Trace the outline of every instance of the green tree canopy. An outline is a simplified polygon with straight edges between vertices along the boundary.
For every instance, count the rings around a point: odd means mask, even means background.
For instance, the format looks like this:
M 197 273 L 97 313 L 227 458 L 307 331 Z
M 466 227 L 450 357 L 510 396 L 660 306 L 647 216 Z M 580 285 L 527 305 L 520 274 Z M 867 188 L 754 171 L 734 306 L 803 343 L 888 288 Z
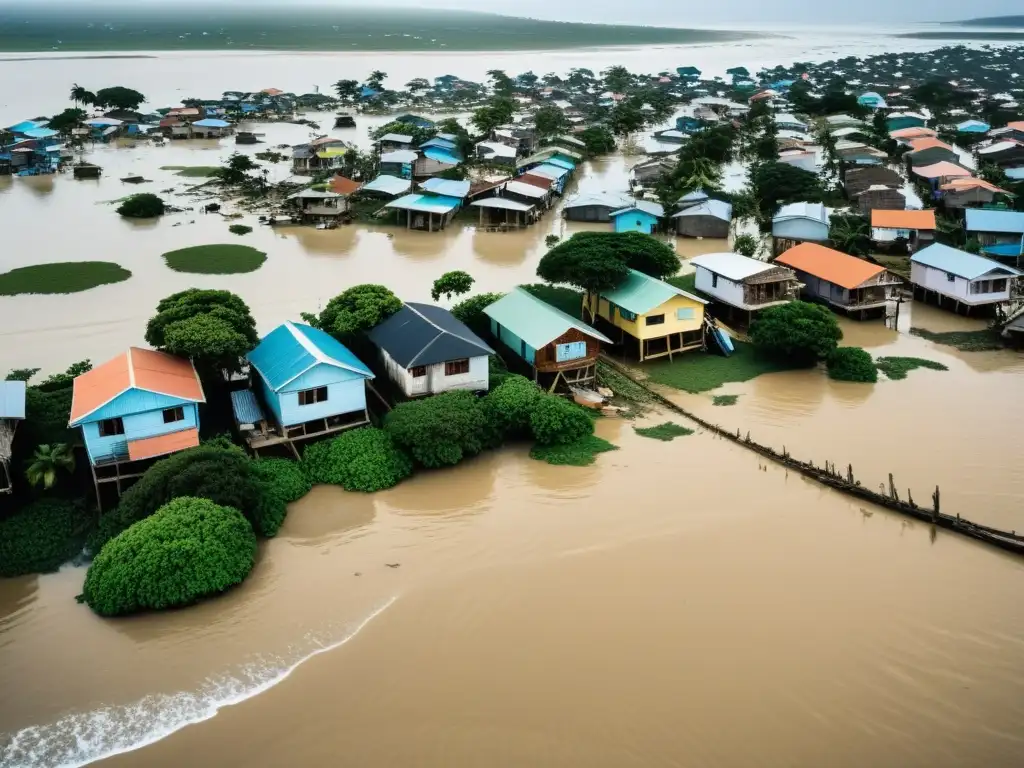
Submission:
M 488 134 L 494 129 L 511 121 L 515 108 L 515 103 L 511 98 L 495 97 L 487 104 L 477 109 L 470 118 L 470 122 L 482 134 Z
M 385 429 L 398 446 L 409 452 L 415 460 L 425 467 L 434 468 L 455 464 L 483 450 L 487 443 L 487 419 L 480 399 L 473 393 L 462 391 L 450 391 L 431 397 L 400 404 L 386 415 Z
M 352 79 L 341 79 L 336 82 L 333 87 L 337 97 L 341 100 L 354 100 L 358 95 L 360 91 L 359 81 Z
M 249 180 L 248 172 L 259 168 L 258 164 L 253 161 L 251 157 L 236 152 L 231 155 L 223 167 L 218 170 L 217 175 L 220 180 L 226 184 L 241 184 Z
M 25 471 L 26 477 L 30 485 L 48 490 L 56 484 L 61 472 L 73 473 L 75 466 L 75 457 L 72 449 L 68 444 L 62 443 L 38 445 Z
M 766 309 L 756 316 L 750 328 L 750 338 L 757 349 L 797 365 L 813 365 L 819 360 L 827 358 L 837 347 L 843 335 L 835 316 L 826 308 L 820 305 L 799 301 L 794 301 L 787 304 Z
M 536 441 L 543 445 L 562 445 L 572 443 L 594 433 L 594 425 L 591 416 L 579 406 L 558 396 L 543 393 L 539 401 L 532 406 L 530 417 L 531 431 Z
M 318 320 L 318 326 L 325 331 L 339 337 L 362 333 L 370 330 L 401 309 L 403 305 L 402 301 L 385 286 L 377 284 L 361 284 L 348 289 L 330 300 L 320 314 Z
M 159 196 L 151 193 L 142 193 L 129 196 L 117 209 L 117 213 L 127 218 L 153 218 L 163 215 L 165 211 L 165 204 Z
M 413 144 L 417 146 L 435 136 L 437 132 L 437 128 L 427 128 L 408 123 L 396 121 L 392 121 L 372 131 L 371 136 L 374 140 L 378 140 L 382 137 L 390 133 L 408 136 L 412 136 L 413 140 Z
M 500 97 L 509 98 L 514 94 L 515 88 L 515 83 L 503 70 L 493 69 L 487 72 L 494 94 Z
M 602 72 L 603 81 L 606 89 L 616 93 L 624 93 L 630 89 L 634 82 L 634 75 L 624 66 L 617 65 L 610 67 Z
M 97 107 L 134 111 L 146 100 L 144 94 L 129 88 L 117 86 L 100 89 L 94 96 L 93 102 Z
M 824 193 L 819 177 L 815 174 L 785 163 L 769 162 L 755 165 L 750 171 L 751 189 L 756 201 L 759 217 L 764 226 L 768 223 L 782 205 L 798 202 L 819 202 L 823 200 Z
M 486 334 L 489 328 L 489 319 L 483 312 L 484 308 L 502 298 L 504 294 L 498 293 L 485 293 L 470 297 L 454 305 L 451 311 L 454 316 L 477 334 Z
M 829 377 L 836 380 L 867 383 L 877 382 L 878 370 L 870 354 L 861 348 L 857 347 L 839 347 L 829 354 L 826 362 Z
M 443 294 L 449 300 L 455 295 L 463 295 L 470 291 L 475 281 L 473 277 L 464 271 L 458 270 L 445 273 L 441 277 L 434 281 L 431 292 L 432 299 L 437 302 Z
M 221 370 L 238 371 L 245 354 L 252 350 L 259 341 L 255 322 L 247 305 L 239 296 L 228 291 L 191 288 L 162 299 L 157 306 L 157 314 L 148 321 L 145 338 L 151 346 L 180 356 L 192 358 L 197 365 L 208 373 Z
M 586 128 L 576 136 L 586 144 L 586 151 L 588 155 L 593 156 L 607 154 L 614 151 L 616 147 L 615 136 L 606 126 L 595 125 Z
M 149 610 L 159 610 L 189 605 L 205 597 L 216 595 L 243 581 L 256 563 L 257 542 L 251 526 L 236 509 L 219 505 L 205 498 L 181 497 L 168 502 L 150 517 L 135 524 L 104 545 L 89 567 L 83 590 L 83 600 L 97 613 L 104 616 L 114 616 Z
M 612 132 L 616 135 L 624 136 L 642 130 L 646 123 L 646 119 L 636 102 L 630 99 L 622 100 L 612 108 L 608 118 L 608 124 Z
M 536 112 L 534 119 L 537 135 L 541 137 L 550 137 L 563 133 L 568 129 L 569 125 L 564 113 L 559 107 L 552 105 L 545 105 Z
M 79 554 L 82 550 L 86 533 L 93 516 L 84 509 L 84 505 L 59 498 L 44 496 L 11 514 L 0 516 L 0 577 L 9 577 L 53 571 Z
M 542 396 L 541 390 L 530 379 L 517 375 L 510 375 L 499 385 L 490 391 L 482 401 L 490 426 L 497 440 L 502 441 L 509 439 L 523 439 L 530 436 L 530 419 L 532 411 Z
M 50 119 L 47 127 L 63 134 L 67 134 L 80 125 L 88 116 L 86 112 L 79 108 L 68 108 L 59 114 L 54 116 Z
M 680 262 L 674 250 L 652 236 L 637 232 L 616 233 L 612 232 L 579 232 L 554 247 L 539 261 L 537 275 L 549 283 L 565 283 L 589 291 L 610 290 L 623 282 L 631 268 L 658 278 L 677 273 L 680 267 Z

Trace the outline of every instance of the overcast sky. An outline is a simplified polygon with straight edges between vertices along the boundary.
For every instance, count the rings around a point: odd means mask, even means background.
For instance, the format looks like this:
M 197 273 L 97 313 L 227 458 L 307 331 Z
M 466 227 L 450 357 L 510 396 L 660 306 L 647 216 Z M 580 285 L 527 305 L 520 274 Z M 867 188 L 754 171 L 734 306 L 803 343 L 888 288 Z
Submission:
M 1024 14 L 1024 3 L 1019 0 L 927 0 L 922 3 L 902 3 L 891 0 L 826 0 L 819 2 L 803 0 L 715 0 L 702 2 L 691 0 L 520 0 L 513 3 L 490 3 L 482 0 L 309 0 L 177 0 L 176 5 L 199 3 L 209 8 L 224 4 L 248 6 L 269 5 L 285 8 L 291 5 L 321 5 L 338 7 L 367 6 L 376 8 L 387 7 L 444 8 L 483 11 L 566 21 L 676 26 L 711 24 L 728 25 L 734 28 L 748 28 L 752 22 L 794 22 L 810 25 L 844 22 L 868 23 L 945 21 L 990 16 Z M 78 0 L 77 4 L 109 5 L 123 0 Z M 132 0 L 132 5 L 159 4 L 166 6 L 166 0 Z M 68 0 L 48 0 L 65 4 Z

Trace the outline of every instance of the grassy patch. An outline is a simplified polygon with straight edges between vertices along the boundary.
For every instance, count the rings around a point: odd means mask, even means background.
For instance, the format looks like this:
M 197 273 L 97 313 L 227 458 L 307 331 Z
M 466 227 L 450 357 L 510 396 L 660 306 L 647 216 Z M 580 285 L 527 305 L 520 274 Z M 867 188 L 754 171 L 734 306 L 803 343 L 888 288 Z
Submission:
M 677 389 L 694 393 L 709 391 L 726 383 L 747 381 L 762 374 L 790 370 L 793 366 L 757 353 L 751 344 L 734 341 L 735 351 L 729 358 L 696 352 L 680 355 L 671 361 L 663 359 L 655 362 L 642 364 L 643 369 L 651 381 Z
M 908 256 L 872 254 L 871 258 L 880 265 L 884 267 L 894 274 L 909 280 L 911 272 L 910 265 L 910 260 Z
M 266 254 L 248 246 L 228 244 L 216 244 L 186 248 L 165 253 L 164 257 L 169 267 L 175 271 L 202 274 L 234 274 L 252 272 L 259 268 L 266 259 Z
M 698 290 L 695 285 L 696 273 L 694 272 L 688 274 L 671 277 L 667 277 L 664 281 L 675 287 L 702 298 L 709 299 L 713 298 Z
M 586 466 L 593 464 L 598 454 L 618 449 L 616 445 L 594 435 L 590 435 L 568 444 L 554 445 L 535 445 L 531 450 L 530 457 L 553 465 Z
M 909 372 L 918 368 L 926 368 L 939 371 L 948 371 L 948 367 L 940 363 L 930 360 L 912 357 L 880 357 L 875 360 L 876 367 L 892 380 L 901 380 L 906 378 Z
M 542 284 L 531 284 L 521 286 L 535 297 L 561 310 L 576 319 L 582 319 L 582 292 L 573 289 Z
M 712 402 L 714 406 L 730 406 L 735 405 L 740 395 L 715 395 Z
M 694 430 L 669 422 L 664 423 L 653 427 L 639 428 L 633 428 L 638 435 L 667 442 L 672 440 L 677 437 L 687 436 L 693 434 Z
M 217 166 L 161 166 L 160 170 L 176 171 L 175 175 L 188 178 L 210 178 L 216 176 L 221 168 Z
M 121 282 L 128 279 L 132 273 L 117 264 L 107 262 L 86 261 L 82 262 L 62 262 L 36 265 L 15 269 L 0 275 L 0 296 L 10 296 L 26 294 L 66 294 L 79 292 L 103 285 Z
M 961 351 L 990 351 L 1005 348 L 996 331 L 988 329 L 975 331 L 932 332 L 921 328 L 910 328 L 911 334 L 920 337 L 937 344 L 953 347 Z

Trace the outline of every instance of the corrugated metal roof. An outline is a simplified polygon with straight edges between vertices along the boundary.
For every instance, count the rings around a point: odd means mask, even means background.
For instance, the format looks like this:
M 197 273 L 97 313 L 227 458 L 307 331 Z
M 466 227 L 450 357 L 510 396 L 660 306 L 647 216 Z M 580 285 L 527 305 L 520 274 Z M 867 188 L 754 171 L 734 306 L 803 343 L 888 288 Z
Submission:
M 369 191 L 392 195 L 397 195 L 407 192 L 411 189 L 412 184 L 411 180 L 403 179 L 390 175 L 383 174 L 363 185 L 362 191 Z
M 299 376 L 318 365 L 325 364 L 368 378 L 374 378 L 370 370 L 341 343 L 325 332 L 300 323 L 286 322 L 269 333 L 246 357 L 257 370 L 274 392 L 278 391 Z
M 446 310 L 437 306 L 417 303 L 406 303 L 403 309 L 373 329 L 369 335 L 370 339 L 400 365 L 406 368 L 492 354 L 493 350 L 467 327 Z
M 616 289 L 601 292 L 601 296 L 629 311 L 639 315 L 645 314 L 676 296 L 682 296 L 702 304 L 708 304 L 705 300 L 658 279 L 632 269 L 628 277 Z
M 421 149 L 433 147 L 450 150 L 454 150 L 458 147 L 455 142 L 450 140 L 444 139 L 440 137 L 434 137 L 419 145 Z
M 378 139 L 378 142 L 384 142 L 404 144 L 412 144 L 414 137 L 410 135 L 392 133 L 388 133 Z
M 663 206 L 659 203 L 641 200 L 637 200 L 630 206 L 611 212 L 609 215 L 613 217 L 635 210 L 640 211 L 652 216 L 659 218 L 663 217 L 665 213 Z
M 550 163 L 544 163 L 530 169 L 529 173 L 535 175 L 546 177 L 556 180 L 562 179 L 569 173 L 568 169 L 557 166 Z
M 457 198 L 465 198 L 470 192 L 471 182 L 467 180 L 450 180 L 438 178 L 430 178 L 420 184 L 421 189 L 439 195 Z
M 22 381 L 0 381 L 0 418 L 13 419 L 25 419 L 25 402 L 26 384 Z
M 418 157 L 418 153 L 413 150 L 395 150 L 395 151 L 384 153 L 380 156 L 380 163 L 394 163 L 407 164 L 415 162 Z
M 732 221 L 732 204 L 723 201 L 710 199 L 695 205 L 693 205 L 682 210 L 673 215 L 672 218 L 701 216 L 710 216 L 725 221 Z
M 526 212 L 532 210 L 535 206 L 501 197 L 492 197 L 472 202 L 471 206 L 482 208 L 510 210 L 522 212 Z
M 930 179 L 948 177 L 968 177 L 972 175 L 970 171 L 952 162 L 946 161 L 942 161 L 931 165 L 915 167 L 912 169 L 913 173 L 924 178 Z
M 1024 212 L 978 209 L 969 208 L 965 210 L 966 228 L 967 232 L 986 232 L 1024 235 Z
M 701 267 L 730 280 L 738 282 L 752 276 L 776 268 L 771 264 L 747 257 L 738 253 L 726 252 L 703 254 L 690 259 L 688 263 Z
M 230 123 L 226 121 L 218 119 L 207 118 L 194 122 L 192 126 L 199 127 L 225 128 L 230 126 Z
M 196 428 L 188 429 L 153 437 L 131 440 L 127 442 L 129 459 L 135 461 L 166 455 L 199 445 L 199 434 Z
M 1021 275 L 1021 271 L 987 258 L 969 253 L 941 244 L 934 244 L 919 251 L 912 255 L 911 261 L 971 280 L 976 279 L 994 270 L 1003 270 L 1007 274 L 1017 276 Z
M 415 194 L 409 194 L 385 204 L 386 208 L 433 213 L 447 213 L 458 208 L 462 201 L 458 198 L 443 196 L 435 196 Z
M 575 164 L 569 161 L 559 157 L 551 157 L 545 163 L 571 171 L 575 169 Z
M 925 230 L 936 230 L 936 218 L 934 209 L 918 210 L 894 210 L 876 209 L 871 211 L 871 227 L 890 229 Z
M 429 147 L 422 150 L 425 157 L 435 161 L 449 165 L 458 165 L 463 160 L 460 156 L 454 152 L 441 147 Z
M 548 192 L 536 186 L 515 180 L 512 180 L 505 183 L 504 188 L 506 192 L 523 196 L 533 199 L 540 199 L 546 196 Z
M 777 258 L 776 262 L 810 274 L 838 286 L 848 289 L 853 289 L 886 270 L 882 267 L 852 256 L 814 243 L 803 243 L 786 251 Z
M 484 313 L 501 325 L 506 327 L 536 350 L 542 348 L 572 328 L 603 342 L 610 343 L 610 339 L 583 322 L 535 297 L 523 288 L 517 287 L 502 298 L 485 308 Z
M 821 203 L 794 203 L 782 206 L 773 218 L 773 222 L 779 222 L 794 219 L 807 219 L 824 224 L 828 224 L 828 216 L 825 206 Z
M 481 148 L 488 149 L 492 155 L 513 159 L 516 157 L 517 153 L 516 149 L 498 142 L 483 141 L 478 143 L 474 146 L 478 149 Z
M 576 194 L 566 200 L 563 206 L 563 211 L 573 208 L 595 206 L 606 207 L 616 210 L 629 207 L 634 204 L 635 200 L 627 194 L 615 192 L 601 192 L 593 193 Z
M 237 424 L 250 424 L 255 425 L 266 420 L 265 416 L 253 391 L 249 389 L 232 391 L 230 394 L 233 412 Z

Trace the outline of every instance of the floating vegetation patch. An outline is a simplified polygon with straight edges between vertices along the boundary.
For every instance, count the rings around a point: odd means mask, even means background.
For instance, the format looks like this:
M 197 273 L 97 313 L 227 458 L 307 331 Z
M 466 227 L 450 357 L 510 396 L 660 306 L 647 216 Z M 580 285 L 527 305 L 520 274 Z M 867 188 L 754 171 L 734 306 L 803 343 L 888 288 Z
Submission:
M 80 292 L 103 285 L 112 284 L 125 281 L 133 274 L 116 263 L 93 261 L 84 262 L 61 262 L 29 266 L 15 269 L 0 275 L 0 296 L 11 296 L 29 294 L 67 294 Z
M 234 224 L 229 226 L 229 231 L 233 234 L 241 236 L 249 233 L 253 231 L 252 227 L 245 225 L 238 224 Z
M 918 368 L 925 368 L 938 371 L 948 371 L 948 367 L 943 364 L 930 360 L 913 357 L 880 357 L 875 360 L 876 367 L 890 379 L 899 380 L 906 379 L 909 372 Z
M 216 244 L 190 247 L 169 252 L 164 254 L 167 265 L 175 271 L 202 274 L 235 274 L 252 272 L 258 269 L 266 260 L 266 254 L 254 248 L 248 246 L 228 244 Z
M 677 437 L 682 437 L 694 434 L 694 430 L 681 426 L 671 422 L 666 422 L 657 426 L 640 428 L 635 427 L 634 431 L 641 436 L 666 442 L 671 441 Z
M 216 166 L 181 166 L 176 165 L 172 166 L 161 166 L 159 170 L 176 171 L 175 175 L 188 178 L 208 178 L 216 176 L 221 169 Z
M 739 395 L 714 395 L 712 402 L 714 406 L 731 406 L 737 403 Z
M 934 332 L 919 328 L 911 328 L 910 333 L 937 344 L 953 347 L 961 351 L 990 351 L 1005 348 L 996 331 L 988 329 L 973 331 Z
M 558 445 L 535 445 L 531 450 L 530 457 L 553 465 L 586 466 L 593 464 L 598 454 L 618 449 L 616 445 L 594 435 L 590 435 L 571 443 Z

